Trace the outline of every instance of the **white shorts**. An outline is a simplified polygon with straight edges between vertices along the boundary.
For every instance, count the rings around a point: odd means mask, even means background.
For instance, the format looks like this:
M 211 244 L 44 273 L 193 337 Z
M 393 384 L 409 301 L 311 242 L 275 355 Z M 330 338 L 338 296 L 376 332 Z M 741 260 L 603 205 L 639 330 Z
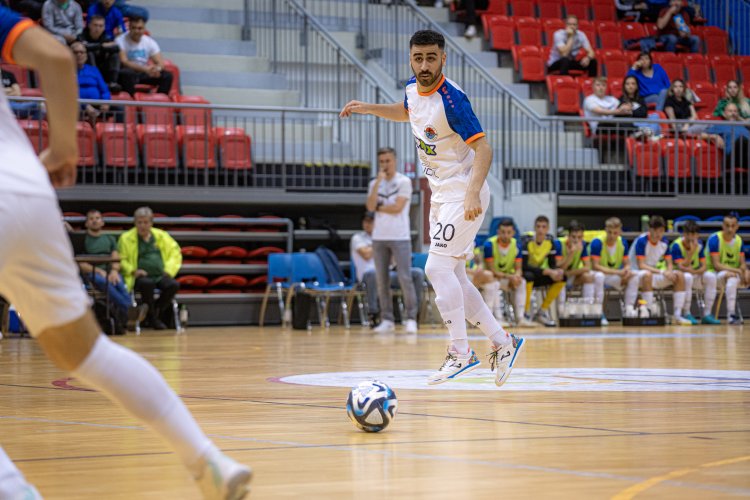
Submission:
M 17 310 L 33 337 L 49 328 L 64 325 L 82 317 L 90 306 L 89 298 L 83 288 L 73 256 L 73 250 L 62 223 L 62 215 L 56 200 L 52 197 L 21 195 L 3 192 L 0 198 L 0 227 L 4 228 L 0 245 L 0 292 Z
M 671 287 L 674 283 L 668 279 L 665 275 L 661 274 L 652 274 L 652 287 L 654 290 L 665 289 Z
M 609 287 L 613 288 L 617 290 L 621 290 L 622 286 L 622 279 L 620 275 L 612 274 L 604 274 L 604 282 L 605 287 Z M 630 279 L 636 279 L 635 277 Z
M 490 199 L 489 189 L 485 187 L 480 194 L 480 200 L 482 208 L 482 214 L 473 221 L 464 220 L 464 201 L 441 203 L 431 203 L 430 214 L 430 235 L 431 239 L 429 253 L 459 258 L 466 258 L 472 253 L 476 236 L 481 226 L 488 208 Z

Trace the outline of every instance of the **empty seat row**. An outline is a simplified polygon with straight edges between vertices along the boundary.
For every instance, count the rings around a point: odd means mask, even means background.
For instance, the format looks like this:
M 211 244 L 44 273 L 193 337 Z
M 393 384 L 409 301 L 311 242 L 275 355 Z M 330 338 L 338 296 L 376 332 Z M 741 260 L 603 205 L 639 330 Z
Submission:
M 616 12 L 613 1 L 609 0 L 503 0 L 489 0 L 487 10 L 479 12 L 482 17 L 493 15 L 523 16 L 547 18 L 561 18 L 567 15 L 576 15 L 580 20 L 593 19 L 612 21 L 616 20 Z
M 629 166 L 637 176 L 654 178 L 665 176 L 676 178 L 685 178 L 693 176 L 706 179 L 715 179 L 721 177 L 724 172 L 724 152 L 711 143 L 701 140 L 668 138 L 657 141 L 638 141 L 632 138 L 627 138 L 626 144 Z
M 209 263 L 238 264 L 243 262 L 248 263 L 255 263 L 259 264 L 266 263 L 269 255 L 276 253 L 284 253 L 283 249 L 271 246 L 264 246 L 250 251 L 238 246 L 224 246 L 211 250 L 201 246 L 185 246 L 181 248 L 184 263 L 200 263 L 204 262 Z
M 219 276 L 211 279 L 205 276 L 189 274 L 179 276 L 175 279 L 180 285 L 180 294 L 211 293 L 244 293 L 262 292 L 266 286 L 267 280 L 266 275 L 245 277 L 240 275 L 232 274 Z

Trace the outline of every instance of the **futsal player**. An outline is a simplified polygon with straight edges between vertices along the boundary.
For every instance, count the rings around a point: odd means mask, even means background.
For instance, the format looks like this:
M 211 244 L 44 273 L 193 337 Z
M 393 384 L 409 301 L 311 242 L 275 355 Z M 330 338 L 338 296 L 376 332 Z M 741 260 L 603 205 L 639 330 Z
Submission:
M 495 382 L 499 387 L 506 381 L 523 346 L 524 340 L 505 331 L 494 317 L 478 290 L 467 277 L 465 259 L 471 257 L 474 239 L 480 227 L 490 200 L 489 186 L 486 181 L 492 158 L 492 150 L 465 94 L 461 88 L 441 73 L 446 60 L 444 37 L 435 31 L 425 30 L 414 33 L 410 40 L 410 64 L 414 75 L 406 85 L 404 101 L 391 104 L 373 104 L 356 101 L 347 102 L 340 114 L 343 118 L 355 113 L 368 114 L 399 122 L 410 122 L 423 172 L 431 187 L 430 232 L 431 240 L 426 273 L 436 292 L 436 304 L 449 333 L 451 341 L 443 365 L 427 379 L 429 384 L 442 383 L 475 369 L 481 363 L 468 342 L 466 320 L 477 326 L 492 341 L 492 350 L 489 356 L 492 369 L 496 370 Z
M 53 363 L 110 398 L 163 437 L 180 458 L 202 489 L 205 499 L 241 499 L 247 492 L 251 473 L 249 468 L 222 454 L 201 430 L 182 402 L 153 367 L 140 356 L 111 341 L 103 334 L 90 311 L 88 300 L 80 281 L 71 246 L 65 233 L 53 186 L 64 187 L 75 183 L 78 156 L 76 121 L 78 113 L 76 67 L 71 52 L 36 24 L 0 5 L 0 52 L 5 61 L 14 62 L 37 71 L 44 86 L 49 127 L 49 147 L 37 157 L 11 112 L 4 94 L 0 93 L 0 223 L 3 233 L 0 243 L 0 293 L 13 303 L 24 318 L 30 332 Z M 0 498 L 32 500 L 42 498 L 0 448 Z

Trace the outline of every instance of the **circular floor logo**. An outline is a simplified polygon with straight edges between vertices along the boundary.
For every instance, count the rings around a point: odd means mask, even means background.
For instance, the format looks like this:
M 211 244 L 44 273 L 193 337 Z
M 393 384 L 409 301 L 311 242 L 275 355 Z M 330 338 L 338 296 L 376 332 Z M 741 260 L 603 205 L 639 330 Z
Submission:
M 524 391 L 649 392 L 702 391 L 750 391 L 750 371 L 697 370 L 677 369 L 584 368 L 518 368 L 513 371 L 511 377 L 501 390 L 508 391 Z M 480 368 L 458 379 L 434 386 L 427 385 L 426 381 L 432 370 L 406 370 L 339 372 L 294 375 L 272 380 L 276 382 L 302 385 L 351 388 L 364 380 L 380 380 L 395 389 L 456 390 L 470 391 L 498 390 L 494 383 L 494 374 L 489 370 Z

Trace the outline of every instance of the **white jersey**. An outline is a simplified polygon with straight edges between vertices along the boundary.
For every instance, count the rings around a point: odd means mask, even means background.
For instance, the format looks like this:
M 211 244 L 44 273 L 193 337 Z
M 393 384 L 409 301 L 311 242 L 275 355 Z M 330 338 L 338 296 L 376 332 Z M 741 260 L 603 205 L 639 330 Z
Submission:
M 26 135 L 17 122 L 15 116 L 10 109 L 4 93 L 0 91 L 0 192 L 37 195 L 55 196 L 46 171 L 39 160 Z M 0 6 L 0 52 L 6 62 L 11 62 L 12 46 L 23 31 L 35 25 L 32 21 L 22 18 L 15 13 Z
M 404 106 L 409 113 L 409 117 L 424 175 L 429 181 L 432 192 L 431 200 L 437 203 L 463 201 L 470 178 L 475 154 L 469 144 L 485 135 L 466 95 L 458 85 L 442 76 L 439 84 L 430 93 L 420 93 L 414 76 L 406 84 Z

